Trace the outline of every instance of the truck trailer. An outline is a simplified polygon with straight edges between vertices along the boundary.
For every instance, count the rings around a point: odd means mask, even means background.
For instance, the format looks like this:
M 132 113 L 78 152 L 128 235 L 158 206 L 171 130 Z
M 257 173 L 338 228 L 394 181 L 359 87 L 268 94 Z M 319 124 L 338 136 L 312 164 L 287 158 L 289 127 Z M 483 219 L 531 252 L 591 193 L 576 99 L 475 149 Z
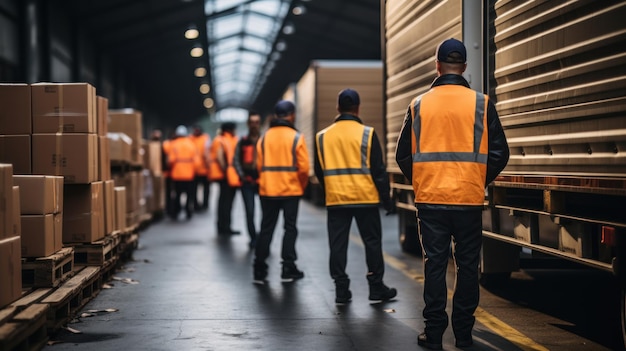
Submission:
M 381 146 L 384 139 L 383 98 L 383 85 L 382 62 L 374 60 L 314 60 L 297 83 L 291 85 L 282 97 L 296 102 L 296 128 L 304 135 L 309 153 L 310 163 L 310 184 L 307 190 L 307 196 L 314 204 L 323 205 L 323 192 L 314 174 L 314 141 L 316 133 L 332 124 L 338 114 L 337 107 L 337 97 L 340 91 L 346 88 L 352 88 L 359 93 L 361 102 L 360 109 L 360 117 L 364 124 L 372 126 L 376 130 Z
M 395 163 L 395 145 L 411 98 L 428 91 L 435 76 L 435 49 L 440 42 L 451 37 L 463 40 L 468 50 L 468 68 L 464 75 L 473 89 L 488 94 L 496 106 L 509 143 L 510 161 L 499 177 L 487 187 L 483 215 L 483 241 L 480 272 L 481 283 L 487 285 L 505 282 L 520 266 L 520 257 L 562 259 L 613 273 L 621 287 L 621 334 L 626 342 L 626 21 L 626 1 L 620 1 L 462 1 L 389 0 L 382 2 L 383 30 L 383 56 L 385 80 L 386 154 L 391 186 L 397 205 L 400 244 L 405 251 L 421 253 L 416 226 L 416 212 L 411 182 L 404 177 Z

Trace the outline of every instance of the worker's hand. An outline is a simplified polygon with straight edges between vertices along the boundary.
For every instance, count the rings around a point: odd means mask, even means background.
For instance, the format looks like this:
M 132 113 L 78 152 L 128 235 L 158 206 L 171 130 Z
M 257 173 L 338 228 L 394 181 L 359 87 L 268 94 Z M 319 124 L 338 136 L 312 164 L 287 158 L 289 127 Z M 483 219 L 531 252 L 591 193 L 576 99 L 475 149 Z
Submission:
M 386 209 L 386 216 L 397 213 L 396 212 L 396 206 L 394 201 L 390 199 L 391 200 L 385 201 L 385 203 L 383 204 L 385 211 Z

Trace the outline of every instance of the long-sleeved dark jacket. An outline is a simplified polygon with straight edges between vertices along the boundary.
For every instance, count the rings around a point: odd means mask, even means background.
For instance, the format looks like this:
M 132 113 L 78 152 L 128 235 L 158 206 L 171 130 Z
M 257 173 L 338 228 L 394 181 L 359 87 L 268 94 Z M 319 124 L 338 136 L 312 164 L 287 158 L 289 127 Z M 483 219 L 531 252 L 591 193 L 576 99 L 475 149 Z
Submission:
M 492 182 L 505 167 L 509 159 L 509 150 L 507 141 L 498 114 L 492 101 L 488 100 L 487 116 L 488 132 L 488 156 L 485 186 Z M 402 172 L 407 179 L 412 179 L 412 147 L 411 143 L 412 123 L 411 109 L 409 105 L 400 135 L 397 142 L 396 151 L 396 161 Z M 452 84 L 461 85 L 469 88 L 469 84 L 461 75 L 451 74 L 446 74 L 436 78 L 431 87 Z
M 383 159 L 382 149 L 375 131 L 375 129 L 372 136 L 372 142 L 370 156 L 370 173 L 378 191 L 381 203 L 386 209 L 392 207 L 392 201 L 390 197 L 390 190 L 389 179 Z M 324 181 L 323 170 L 317 152 L 315 152 L 314 161 L 314 172 L 323 189 L 324 187 Z M 348 120 L 356 121 L 362 124 L 361 118 L 348 114 L 341 114 L 335 118 L 335 121 Z M 317 138 L 315 138 L 315 145 L 314 150 L 317 150 Z M 347 207 L 351 205 L 343 205 Z

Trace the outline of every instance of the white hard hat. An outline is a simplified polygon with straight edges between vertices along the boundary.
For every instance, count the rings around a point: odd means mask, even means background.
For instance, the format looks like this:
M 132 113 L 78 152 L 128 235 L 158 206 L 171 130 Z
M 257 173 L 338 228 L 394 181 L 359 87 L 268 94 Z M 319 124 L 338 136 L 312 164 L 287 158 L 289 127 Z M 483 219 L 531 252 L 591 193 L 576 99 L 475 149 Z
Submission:
M 179 125 L 176 129 L 175 134 L 178 136 L 186 136 L 188 135 L 188 131 L 186 127 L 183 125 Z

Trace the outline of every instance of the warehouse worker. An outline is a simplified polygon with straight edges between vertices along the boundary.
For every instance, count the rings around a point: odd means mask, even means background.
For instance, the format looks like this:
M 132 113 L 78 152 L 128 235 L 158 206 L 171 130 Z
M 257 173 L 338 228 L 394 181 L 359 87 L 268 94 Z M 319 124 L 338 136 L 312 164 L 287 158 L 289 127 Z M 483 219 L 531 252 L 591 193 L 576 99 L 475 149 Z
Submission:
M 412 181 L 417 209 L 418 231 L 423 250 L 425 277 L 423 298 L 425 303 L 423 314 L 425 321 L 425 331 L 418 336 L 418 344 L 430 349 L 442 349 L 442 334 L 448 326 L 448 317 L 445 310 L 447 299 L 446 275 L 451 239 L 455 240 L 453 248 L 456 267 L 456 283 L 452 304 L 452 325 L 457 347 L 468 347 L 473 344 L 472 331 L 475 320 L 474 314 L 479 302 L 478 268 L 482 239 L 482 211 L 486 187 L 503 169 L 508 162 L 509 152 L 506 138 L 494 105 L 488 96 L 470 89 L 469 85 L 462 75 L 466 68 L 466 49 L 463 43 L 455 39 L 449 39 L 442 42 L 436 50 L 436 64 L 437 76 L 429 91 L 413 99 L 408 108 L 405 120 L 397 143 L 396 160 L 404 175 Z
M 330 250 L 330 273 L 335 283 L 336 291 L 336 303 L 341 304 L 349 302 L 352 296 L 349 286 L 350 280 L 345 271 L 347 260 L 347 251 L 351 224 L 354 217 L 365 247 L 370 300 L 389 300 L 397 295 L 396 289 L 387 287 L 383 282 L 384 268 L 381 239 L 382 235 L 381 222 L 378 206 L 381 202 L 388 212 L 394 211 L 394 204 L 390 197 L 389 178 L 386 171 L 381 147 L 373 127 L 364 125 L 359 117 L 360 98 L 357 92 L 351 89 L 344 89 L 339 93 L 337 107 L 339 114 L 332 125 L 317 133 L 315 141 L 316 149 L 314 166 L 316 176 L 324 190 L 327 209 L 327 225 Z
M 281 277 L 283 281 L 287 282 L 303 278 L 305 274 L 298 269 L 295 263 L 297 257 L 295 245 L 298 232 L 296 225 L 299 202 L 307 185 L 310 166 L 307 148 L 304 138 L 294 127 L 295 115 L 295 106 L 291 101 L 281 100 L 275 106 L 276 118 L 271 121 L 270 127 L 257 143 L 257 168 L 259 172 L 259 192 L 262 211 L 262 221 L 259 236 L 256 244 L 254 266 L 254 282 L 258 284 L 264 284 L 267 274 L 268 267 L 265 262 L 270 253 L 270 246 L 274 230 L 281 210 L 283 211 L 284 227 L 284 234 L 282 244 L 282 270 Z
M 193 195 L 192 195 L 195 172 L 199 159 L 195 146 L 188 136 L 188 132 L 185 126 L 180 125 L 176 129 L 175 139 L 170 142 L 168 157 L 168 161 L 171 169 L 171 176 L 175 192 L 176 193 L 171 214 L 173 220 L 177 220 L 179 214 L 181 209 L 181 195 L 185 192 L 186 198 L 185 207 L 186 217 L 188 220 L 192 218 L 193 212 Z
M 220 191 L 218 200 L 217 219 L 217 227 L 218 235 L 229 235 L 241 233 L 231 228 L 231 216 L 234 197 L 239 186 L 239 179 L 232 164 L 234 155 L 234 151 L 238 140 L 235 134 L 236 125 L 232 122 L 226 122 L 221 125 L 221 132 L 213 141 L 210 148 L 210 165 L 209 176 L 212 181 L 218 182 Z
M 256 144 L 260 135 L 261 118 L 260 114 L 254 111 L 249 111 L 247 123 L 248 129 L 248 135 L 241 138 L 237 144 L 233 163 L 241 182 L 241 193 L 245 208 L 248 234 L 250 238 L 249 247 L 254 248 L 257 238 L 257 233 L 254 221 L 255 203 L 255 199 L 258 194 L 258 182 L 259 174 L 256 163 Z
M 170 133 L 169 139 L 163 141 L 162 146 L 162 153 L 161 157 L 162 161 L 162 169 L 165 185 L 165 211 L 166 215 L 172 217 L 174 212 L 173 208 L 174 200 L 173 189 L 173 185 L 171 175 L 171 167 L 168 160 L 171 147 L 171 142 L 175 137 L 175 133 Z
M 194 210 L 197 211 L 208 211 L 208 206 L 210 191 L 208 175 L 209 164 L 208 155 L 208 150 L 210 143 L 210 137 L 206 132 L 205 134 L 200 126 L 194 126 L 193 133 L 190 137 L 196 148 L 200 161 L 195 173 L 193 196 Z M 202 192 L 202 201 L 199 201 L 197 192 L 199 187 Z

